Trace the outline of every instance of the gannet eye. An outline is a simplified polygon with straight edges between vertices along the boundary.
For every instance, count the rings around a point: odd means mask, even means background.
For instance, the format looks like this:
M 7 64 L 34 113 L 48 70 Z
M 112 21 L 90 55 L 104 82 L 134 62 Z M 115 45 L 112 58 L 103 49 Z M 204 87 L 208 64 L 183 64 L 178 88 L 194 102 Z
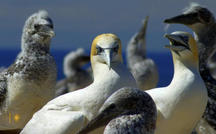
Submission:
M 118 44 L 117 46 L 113 48 L 113 51 L 117 53 L 119 48 Z
M 104 51 L 103 50 L 101 47 L 97 46 L 96 45 L 97 54 L 99 54 Z

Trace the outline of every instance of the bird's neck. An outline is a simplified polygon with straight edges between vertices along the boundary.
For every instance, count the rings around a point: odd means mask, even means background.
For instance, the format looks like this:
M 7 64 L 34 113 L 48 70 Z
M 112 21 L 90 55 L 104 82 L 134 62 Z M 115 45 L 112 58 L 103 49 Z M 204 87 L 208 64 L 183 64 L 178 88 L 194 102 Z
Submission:
M 23 52 L 28 55 L 35 55 L 33 54 L 45 55 L 49 53 L 50 49 L 50 41 L 51 41 L 50 39 L 46 39 L 42 41 L 40 40 L 36 40 L 34 39 L 30 36 L 23 36 L 22 41 L 22 52 Z
M 216 24 L 214 23 L 212 24 L 206 25 L 202 25 L 195 27 L 195 26 L 192 28 L 194 32 L 195 38 L 197 42 L 199 50 L 200 56 L 204 57 L 204 59 L 208 59 L 214 52 L 216 48 Z
M 111 67 L 109 70 L 109 66 L 108 68 L 107 64 L 99 63 L 93 63 L 92 66 L 93 73 L 94 79 L 94 81 L 101 81 L 101 79 L 105 77 L 109 77 L 109 75 L 114 75 L 114 74 L 118 75 L 117 74 L 119 67 L 120 69 L 121 63 L 111 63 Z
M 127 58 L 129 65 L 132 65 L 137 62 L 142 61 L 146 58 L 146 45 L 144 40 L 140 41 L 136 41 L 135 38 L 132 38 L 127 47 Z
M 198 40 L 202 40 L 204 38 L 210 38 L 205 34 L 209 34 L 207 35 L 212 36 L 211 34 L 212 34 L 216 33 L 215 28 L 216 30 L 216 23 L 211 23 L 213 24 L 206 25 L 202 24 L 198 24 L 191 27 L 191 28 L 194 32 L 196 36 L 196 37 Z
M 195 23 L 197 24 L 194 24 L 190 26 L 189 27 L 198 35 L 202 35 L 202 34 L 207 32 L 208 31 L 210 26 L 199 23 Z
M 170 85 L 175 85 L 176 87 L 179 83 L 181 87 L 181 83 L 182 84 L 186 82 L 188 81 L 186 80 L 192 79 L 197 76 L 201 78 L 199 74 L 198 67 L 198 63 L 192 62 L 184 62 L 177 60 L 172 61 L 174 62 L 174 72 L 173 79 Z

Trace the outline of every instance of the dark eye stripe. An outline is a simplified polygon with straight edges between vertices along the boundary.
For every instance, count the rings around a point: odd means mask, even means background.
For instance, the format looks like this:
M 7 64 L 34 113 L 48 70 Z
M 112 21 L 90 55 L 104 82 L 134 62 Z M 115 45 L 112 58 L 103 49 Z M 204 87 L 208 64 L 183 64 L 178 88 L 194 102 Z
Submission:
M 96 47 L 97 53 L 97 54 L 101 54 L 99 53 L 103 52 L 103 48 L 102 48 L 97 45 Z
M 117 46 L 113 48 L 114 52 L 118 52 L 119 48 L 118 44 Z
M 115 46 L 117 47 L 111 48 L 101 48 L 100 46 L 96 45 L 96 53 L 98 54 L 102 53 L 105 49 L 111 49 L 116 53 L 117 53 L 119 49 L 119 45 Z

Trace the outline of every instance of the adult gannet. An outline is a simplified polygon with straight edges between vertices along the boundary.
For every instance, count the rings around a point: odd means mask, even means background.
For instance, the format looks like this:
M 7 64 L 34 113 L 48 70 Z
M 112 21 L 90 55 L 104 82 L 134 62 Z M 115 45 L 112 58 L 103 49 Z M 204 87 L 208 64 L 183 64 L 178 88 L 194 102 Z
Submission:
M 174 66 L 174 75 L 172 80 L 170 84 L 166 87 L 158 88 L 145 91 L 153 98 L 157 108 L 158 114 L 155 134 L 190 134 L 198 121 L 199 121 L 203 114 L 207 103 L 207 91 L 203 81 L 199 74 L 198 65 L 198 50 L 196 44 L 196 42 L 193 37 L 189 33 L 177 31 L 171 34 L 164 35 L 170 40 L 170 45 L 165 46 L 170 49 L 172 53 Z
M 127 60 L 128 66 L 136 81 L 139 88 L 143 90 L 151 89 L 156 87 L 159 79 L 157 67 L 153 60 L 149 58 L 146 57 L 146 32 L 148 20 L 148 16 L 147 16 L 140 31 L 133 36 L 127 46 Z
M 207 107 L 203 117 L 216 131 L 216 81 L 212 76 L 208 67 L 207 63 L 209 58 L 214 54 L 216 47 L 216 24 L 214 16 L 208 9 L 197 4 L 193 3 L 192 3 L 183 14 L 178 16 L 167 19 L 163 22 L 168 23 L 178 23 L 183 24 L 187 26 L 192 29 L 195 33 L 196 40 L 199 47 L 199 63 L 200 63 L 199 67 L 200 73 L 204 81 L 208 91 L 208 94 L 209 98 Z
M 54 99 L 47 103 L 41 110 L 34 114 L 33 118 L 26 125 L 21 133 L 24 134 L 43 134 L 47 133 L 51 134 L 55 133 L 60 134 L 70 134 L 75 133 L 82 127 L 86 125 L 89 121 L 95 117 L 99 109 L 110 95 L 119 89 L 126 86 L 129 87 L 136 87 L 136 82 L 132 75 L 123 64 L 122 61 L 121 44 L 120 40 L 116 35 L 108 33 L 109 34 L 102 34 L 96 37 L 93 41 L 91 48 L 91 64 L 93 72 L 94 81 L 88 87 L 65 94 Z
M 125 87 L 118 90 L 114 93 L 108 98 L 100 109 L 97 116 L 92 120 L 88 123 L 89 124 L 78 133 L 81 134 L 85 134 L 96 128 L 106 125 L 107 125 L 104 134 L 124 134 L 128 133 L 135 134 L 153 134 L 156 125 L 156 121 L 157 113 L 155 104 L 151 97 L 146 93 L 136 88 Z
M 21 45 L 21 51 L 19 55 L 13 64 L 8 68 L 0 74 L 0 130 L 4 130 L 19 129 L 23 128 L 30 119 L 34 113 L 42 107 L 46 103 L 53 98 L 55 93 L 54 88 L 56 81 L 56 75 L 57 75 L 55 62 L 49 51 L 51 39 L 54 35 L 53 24 L 51 19 L 46 11 L 40 11 L 30 16 L 26 21 L 23 29 Z
M 83 48 L 79 48 L 75 51 L 72 51 L 64 57 L 63 67 L 64 69 L 63 71 L 66 78 L 57 82 L 56 89 L 56 96 L 58 96 L 68 92 L 69 91 L 74 91 L 85 87 L 92 83 L 93 80 L 91 74 L 87 69 L 83 69 L 83 66 L 88 63 L 90 62 L 90 56 L 86 55 Z

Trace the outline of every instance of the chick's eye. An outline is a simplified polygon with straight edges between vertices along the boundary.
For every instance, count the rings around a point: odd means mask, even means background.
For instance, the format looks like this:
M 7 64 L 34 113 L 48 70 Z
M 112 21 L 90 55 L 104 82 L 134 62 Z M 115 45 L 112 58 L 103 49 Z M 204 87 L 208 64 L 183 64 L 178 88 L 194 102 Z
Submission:
M 117 46 L 113 48 L 114 52 L 116 52 L 117 54 L 119 47 L 120 46 Z
M 103 50 L 101 47 L 97 46 L 96 45 L 97 54 L 101 53 Z
M 34 27 L 35 29 L 39 29 L 40 25 L 39 24 L 35 24 Z

